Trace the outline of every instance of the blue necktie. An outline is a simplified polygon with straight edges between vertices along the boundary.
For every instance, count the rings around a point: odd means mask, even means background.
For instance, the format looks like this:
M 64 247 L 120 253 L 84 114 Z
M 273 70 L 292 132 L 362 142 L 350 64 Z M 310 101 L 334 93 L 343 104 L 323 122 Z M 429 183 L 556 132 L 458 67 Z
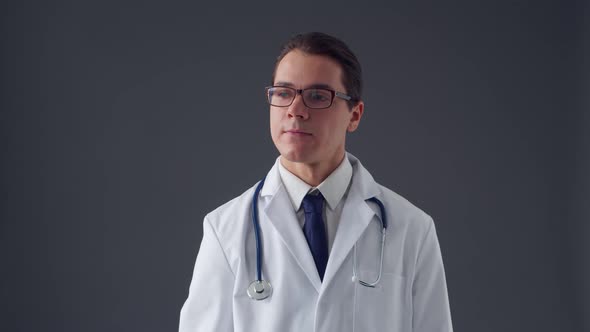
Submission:
M 323 203 L 324 199 L 320 192 L 320 194 L 316 195 L 307 194 L 301 203 L 305 213 L 305 222 L 303 228 L 304 233 L 315 262 L 317 270 L 322 281 L 323 279 L 329 255 L 328 250 L 328 244 L 326 231 L 322 215 L 323 213 Z

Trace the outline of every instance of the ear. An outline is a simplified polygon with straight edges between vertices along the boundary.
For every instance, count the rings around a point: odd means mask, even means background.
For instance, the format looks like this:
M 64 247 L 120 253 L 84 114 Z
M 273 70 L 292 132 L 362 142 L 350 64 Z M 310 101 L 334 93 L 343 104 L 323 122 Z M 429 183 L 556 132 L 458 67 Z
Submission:
M 358 127 L 364 111 L 364 103 L 360 100 L 357 105 L 353 107 L 354 108 L 350 111 L 351 113 L 351 117 L 347 129 L 348 132 L 354 132 Z

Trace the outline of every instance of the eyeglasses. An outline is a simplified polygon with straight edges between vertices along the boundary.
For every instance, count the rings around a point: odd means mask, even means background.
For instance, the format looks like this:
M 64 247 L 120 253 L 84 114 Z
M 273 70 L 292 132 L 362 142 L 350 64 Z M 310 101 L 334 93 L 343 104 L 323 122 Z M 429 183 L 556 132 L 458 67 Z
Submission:
M 265 88 L 267 96 L 268 103 L 273 106 L 280 107 L 287 107 L 291 105 L 298 93 L 302 96 L 302 99 L 305 106 L 311 109 L 322 109 L 329 108 L 333 102 L 335 96 L 348 101 L 352 99 L 352 97 L 340 92 L 339 92 L 330 89 L 322 88 L 297 89 L 283 86 L 270 86 Z

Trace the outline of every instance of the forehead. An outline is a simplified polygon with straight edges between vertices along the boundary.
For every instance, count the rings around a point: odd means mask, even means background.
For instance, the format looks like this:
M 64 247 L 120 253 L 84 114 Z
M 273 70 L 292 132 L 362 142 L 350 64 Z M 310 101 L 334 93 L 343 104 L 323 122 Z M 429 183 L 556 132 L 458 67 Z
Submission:
M 298 50 L 293 50 L 284 56 L 277 66 L 273 84 L 278 82 L 291 84 L 296 87 L 300 88 L 304 88 L 308 86 L 319 85 L 327 85 L 342 92 L 344 88 L 342 81 L 342 68 L 336 61 L 326 56 L 309 54 Z

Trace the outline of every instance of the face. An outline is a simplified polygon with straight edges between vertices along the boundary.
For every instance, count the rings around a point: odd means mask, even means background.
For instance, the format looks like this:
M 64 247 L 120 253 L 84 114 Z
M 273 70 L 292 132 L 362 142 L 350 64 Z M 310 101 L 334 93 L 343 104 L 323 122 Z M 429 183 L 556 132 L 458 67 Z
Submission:
M 326 109 L 308 109 L 303 102 L 301 95 L 297 95 L 291 105 L 287 107 L 280 107 L 270 106 L 270 117 L 271 135 L 274 143 L 283 158 L 290 162 L 312 165 L 317 164 L 336 164 L 340 162 L 344 154 L 346 133 L 357 129 L 363 110 L 363 103 L 361 102 L 351 110 L 348 106 L 346 100 L 336 97 L 330 107 Z M 312 55 L 295 50 L 285 55 L 276 68 L 274 85 L 283 85 L 298 89 L 304 89 L 312 87 L 327 87 L 339 92 L 347 93 L 342 82 L 342 68 L 337 62 L 328 57 L 319 55 Z

